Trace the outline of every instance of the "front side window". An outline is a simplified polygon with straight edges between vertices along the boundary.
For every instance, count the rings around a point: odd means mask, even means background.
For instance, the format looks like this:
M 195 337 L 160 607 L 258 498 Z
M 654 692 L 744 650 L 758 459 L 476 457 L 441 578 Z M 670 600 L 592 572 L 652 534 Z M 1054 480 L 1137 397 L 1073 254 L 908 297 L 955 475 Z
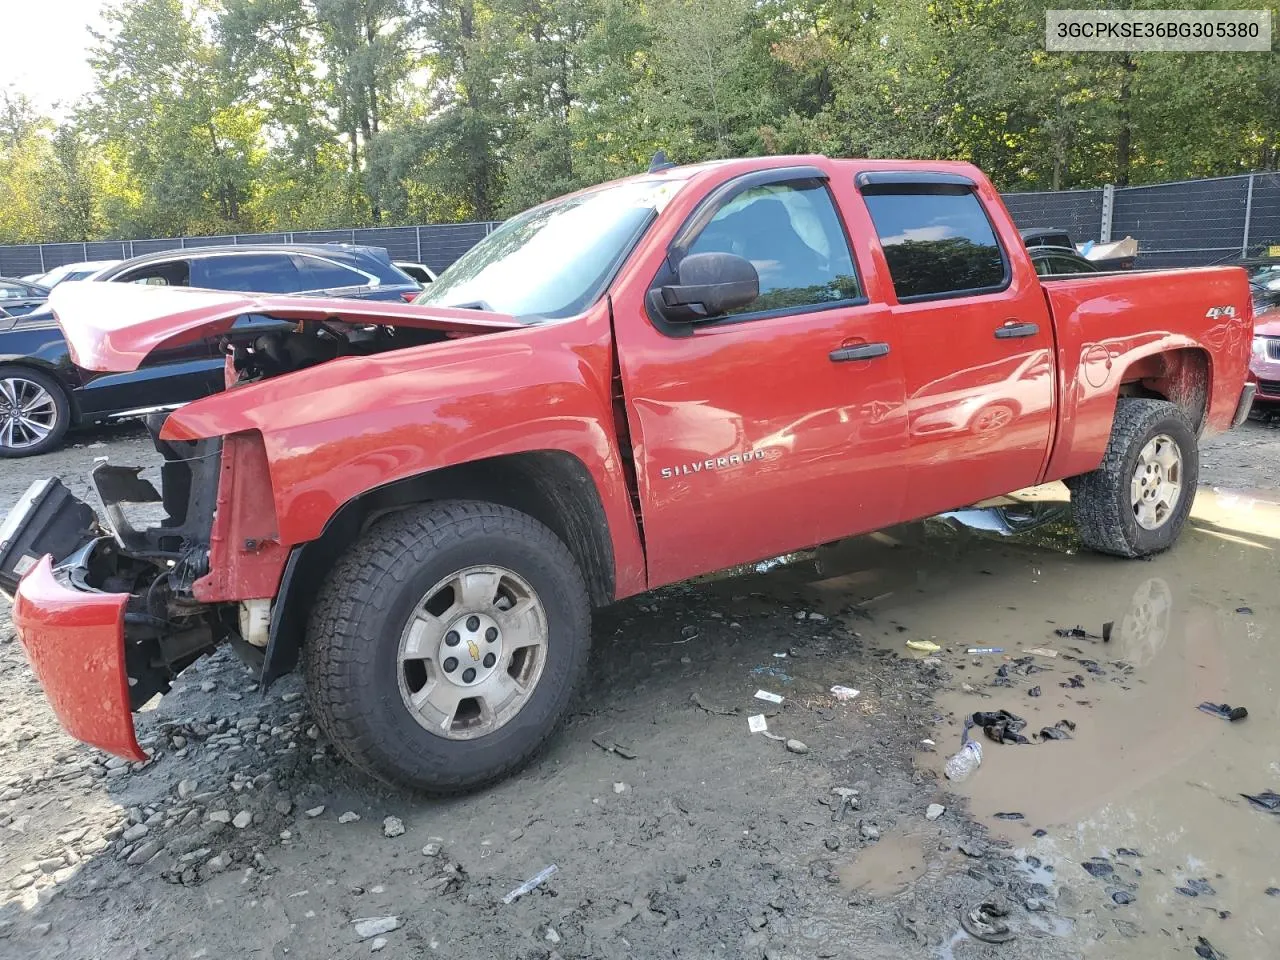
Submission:
M 689 254 L 715 252 L 735 254 L 752 262 L 760 278 L 760 296 L 754 302 L 731 313 L 752 313 L 853 300 L 861 295 L 846 236 L 825 184 L 808 180 L 751 187 L 733 197 L 720 209 L 687 250 Z
M 926 189 L 908 190 L 896 184 L 891 188 L 863 188 L 863 195 L 880 240 L 899 301 L 961 295 L 1000 289 L 1007 281 L 1007 265 L 992 226 L 976 195 L 968 189 L 929 185 Z

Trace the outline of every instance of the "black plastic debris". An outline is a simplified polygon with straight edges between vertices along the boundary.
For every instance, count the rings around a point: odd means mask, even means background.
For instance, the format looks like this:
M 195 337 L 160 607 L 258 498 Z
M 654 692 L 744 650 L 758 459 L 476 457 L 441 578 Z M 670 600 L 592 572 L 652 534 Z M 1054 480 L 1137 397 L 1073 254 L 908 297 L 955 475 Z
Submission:
M 1271 813 L 1280 813 L 1280 795 L 1271 790 L 1268 790 L 1256 795 L 1239 794 L 1252 804 L 1261 809 Z
M 1209 702 L 1204 702 L 1198 705 L 1200 711 L 1231 721 L 1237 721 L 1245 718 L 1249 715 L 1247 709 L 1243 707 L 1231 707 L 1228 703 L 1217 704 Z
M 1102 624 L 1102 638 L 1103 642 L 1110 642 L 1114 625 L 1114 622 L 1109 621 Z
M 1009 821 L 1021 821 L 1025 819 L 1024 813 L 1016 812 L 998 812 L 993 815 L 997 819 Z
M 1033 697 L 1039 697 L 1041 694 L 1041 689 L 1038 685 L 1031 688 L 1028 692 L 1028 696 Z
M 1129 905 L 1136 901 L 1136 897 L 1130 892 L 1123 890 L 1116 890 L 1111 893 L 1111 898 L 1117 905 Z
M 1239 614 L 1249 616 L 1253 615 L 1253 611 L 1250 607 L 1246 606 L 1237 607 L 1235 612 Z
M 1069 731 L 1074 732 L 1077 727 L 1076 723 L 1068 719 L 1063 718 L 1055 725 Z
M 962 909 L 959 915 L 960 923 L 965 932 L 976 939 L 993 944 L 1003 943 L 1013 939 L 1014 934 L 1003 918 L 1009 914 L 1006 906 L 988 900 L 969 910 Z
M 1058 628 L 1054 630 L 1054 634 L 1059 637 L 1067 638 L 1097 640 L 1101 640 L 1105 637 L 1091 634 L 1078 625 L 1070 628 Z
M 1119 856 L 1137 858 L 1141 858 L 1141 853 L 1134 849 L 1120 847 L 1122 848 L 1117 848 L 1116 853 Z
M 1047 836 L 1048 834 L 1047 830 L 1040 828 L 1033 832 L 1032 836 L 1036 838 L 1041 838 Z
M 1216 890 L 1212 887 L 1206 878 L 1193 879 L 1188 880 L 1185 885 L 1188 889 L 1195 891 L 1196 894 L 1204 896 L 1211 896 L 1216 894 Z
M 1112 864 L 1103 858 L 1093 858 L 1081 863 L 1082 868 L 1093 877 L 1098 878 L 1109 877 L 1114 874 L 1114 868 Z
M 1280 897 L 1280 887 L 1269 887 L 1264 891 L 1267 896 L 1276 897 Z
M 1068 740 L 1073 738 L 1065 730 L 1058 726 L 1041 728 L 1040 736 L 1043 741 L 1054 740 Z
M 1011 743 L 1026 744 L 1031 742 L 1020 732 L 1026 725 L 1026 721 L 1006 710 L 997 711 L 979 711 L 972 714 L 971 719 L 973 724 L 982 728 L 986 737 L 997 743 Z
M 1205 960 L 1227 960 L 1226 955 L 1217 950 L 1204 936 L 1197 936 L 1197 944 L 1194 949 L 1197 956 Z
M 1231 911 L 1227 910 L 1219 910 L 1218 915 L 1219 919 L 1224 920 L 1229 919 L 1232 915 Z
M 1085 684 L 1084 678 L 1079 675 L 1074 675 L 1066 682 L 1059 683 L 1059 686 L 1065 689 L 1075 689 L 1084 688 Z

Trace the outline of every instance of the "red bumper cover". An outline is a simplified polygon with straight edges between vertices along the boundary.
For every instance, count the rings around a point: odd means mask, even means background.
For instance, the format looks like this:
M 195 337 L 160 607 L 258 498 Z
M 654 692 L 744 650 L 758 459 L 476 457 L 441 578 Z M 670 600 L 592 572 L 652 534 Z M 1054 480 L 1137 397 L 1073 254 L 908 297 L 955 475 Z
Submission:
M 76 590 L 60 581 L 53 573 L 50 557 L 46 556 L 20 581 L 13 606 L 13 621 L 28 658 L 63 728 L 77 739 L 117 755 L 139 761 L 147 759 L 136 740 L 130 705 L 124 643 L 124 610 L 129 596 Z

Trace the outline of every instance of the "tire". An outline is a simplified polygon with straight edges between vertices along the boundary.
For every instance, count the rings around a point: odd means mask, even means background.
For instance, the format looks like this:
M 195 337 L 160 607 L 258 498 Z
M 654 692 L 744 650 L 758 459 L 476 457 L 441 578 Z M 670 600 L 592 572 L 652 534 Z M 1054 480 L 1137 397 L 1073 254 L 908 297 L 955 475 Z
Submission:
M 19 458 L 42 454 L 60 446 L 71 424 L 72 408 L 67 394 L 55 377 L 39 369 L 21 365 L 0 365 L 0 458 Z M 20 419 L 11 418 L 10 413 L 16 408 L 25 415 Z
M 543 749 L 569 708 L 587 666 L 590 644 L 590 606 L 584 579 L 568 549 L 545 525 L 508 507 L 473 501 L 442 501 L 390 515 L 376 522 L 333 567 L 312 614 L 303 655 L 308 696 L 319 723 L 344 759 L 378 779 L 432 795 L 449 795 L 478 789 L 518 771 Z M 515 686 L 501 676 L 520 666 L 526 692 L 516 707 L 487 696 L 457 706 L 458 719 L 470 710 L 477 715 L 438 726 L 439 716 L 423 717 L 434 708 L 432 696 L 455 696 L 467 664 L 488 674 L 474 689 L 510 691 Z M 463 580 L 484 586 L 491 570 L 502 570 L 489 632 L 477 625 L 482 609 L 462 603 Z M 401 656 L 415 644 L 413 628 L 426 609 L 432 610 L 431 624 L 454 624 L 453 630 L 423 628 L 432 656 L 415 662 Z M 544 626 L 544 645 L 514 650 L 522 634 L 533 637 Z M 414 711 L 409 700 L 425 696 L 427 706 Z M 453 604 L 446 612 L 431 607 L 446 600 Z M 490 665 L 488 649 L 499 650 L 498 659 Z M 496 646 L 488 648 L 485 637 L 496 636 Z M 445 676 L 451 658 L 456 672 Z M 497 706 L 515 714 L 498 716 Z M 468 641 L 458 645 L 459 631 Z
M 1070 484 L 1075 525 L 1083 542 L 1097 552 L 1131 558 L 1146 556 L 1163 551 L 1175 542 L 1195 501 L 1198 479 L 1198 445 L 1194 429 L 1177 405 L 1161 400 L 1121 398 L 1117 404 L 1111 435 L 1101 466 L 1093 472 L 1074 478 Z M 1165 473 L 1147 473 L 1150 463 L 1142 467 L 1151 487 L 1141 484 L 1142 477 L 1134 477 L 1150 444 L 1162 437 L 1172 442 L 1178 458 L 1177 483 L 1179 490 L 1176 500 L 1164 511 L 1144 499 L 1135 506 L 1135 489 L 1143 499 L 1151 494 L 1158 479 L 1172 473 L 1161 465 Z M 1155 448 L 1165 460 L 1174 453 L 1162 442 Z

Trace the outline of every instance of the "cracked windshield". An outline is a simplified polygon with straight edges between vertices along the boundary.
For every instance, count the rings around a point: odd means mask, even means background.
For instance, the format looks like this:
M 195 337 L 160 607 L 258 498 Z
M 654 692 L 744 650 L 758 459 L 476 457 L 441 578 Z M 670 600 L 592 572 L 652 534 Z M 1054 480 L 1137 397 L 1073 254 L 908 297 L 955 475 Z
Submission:
M 0 74 L 0 959 L 5 960 L 351 960 L 365 956 L 493 960 L 1271 960 L 1280 953 L 1280 77 L 1274 6 L 885 0 L 50 0 L 6 6 Z

